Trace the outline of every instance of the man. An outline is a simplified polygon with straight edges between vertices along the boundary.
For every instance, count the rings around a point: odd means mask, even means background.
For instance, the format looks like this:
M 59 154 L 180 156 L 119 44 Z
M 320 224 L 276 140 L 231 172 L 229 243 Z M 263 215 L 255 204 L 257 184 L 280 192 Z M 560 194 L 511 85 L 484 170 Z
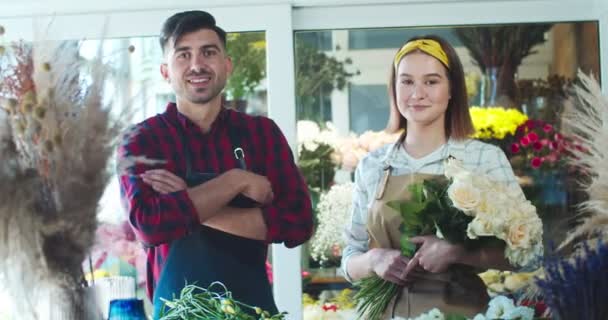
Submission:
M 133 166 L 120 176 L 121 192 L 129 213 L 130 222 L 139 239 L 145 244 L 148 256 L 147 275 L 147 292 L 154 302 L 156 319 L 163 304 L 160 298 L 172 299 L 186 284 L 195 283 L 204 288 L 214 281 L 223 282 L 236 299 L 271 312 L 277 312 L 265 271 L 265 265 L 268 242 L 282 243 L 293 248 L 309 239 L 312 232 L 312 209 L 306 185 L 294 162 L 291 151 L 281 131 L 273 121 L 264 117 L 254 117 L 222 107 L 222 92 L 233 63 L 226 53 L 226 32 L 216 25 L 214 17 L 204 11 L 188 11 L 175 14 L 165 21 L 159 41 L 165 57 L 160 69 L 163 78 L 171 84 L 176 96 L 176 103 L 169 103 L 165 112 L 147 119 L 138 125 L 119 150 L 119 163 L 130 158 L 161 160 L 162 164 L 153 166 L 154 161 L 143 161 Z

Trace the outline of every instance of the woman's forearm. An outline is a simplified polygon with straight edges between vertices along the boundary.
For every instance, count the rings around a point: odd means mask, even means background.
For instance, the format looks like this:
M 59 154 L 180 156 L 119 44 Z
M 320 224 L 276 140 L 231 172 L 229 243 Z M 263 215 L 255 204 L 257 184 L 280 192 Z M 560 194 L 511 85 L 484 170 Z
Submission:
M 348 274 L 353 281 L 356 281 L 371 275 L 373 274 L 372 261 L 374 254 L 375 249 L 371 249 L 371 250 L 359 255 L 354 255 L 347 260 L 347 267 L 346 269 Z

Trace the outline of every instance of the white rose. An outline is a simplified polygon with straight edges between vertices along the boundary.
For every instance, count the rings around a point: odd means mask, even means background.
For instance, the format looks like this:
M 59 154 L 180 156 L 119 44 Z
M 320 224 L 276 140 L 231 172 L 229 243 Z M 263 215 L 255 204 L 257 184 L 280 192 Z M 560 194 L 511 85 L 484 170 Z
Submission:
M 446 177 L 452 179 L 462 175 L 465 175 L 469 173 L 462 165 L 460 161 L 453 158 L 450 158 L 445 162 L 444 167 L 444 173 Z
M 467 236 L 471 239 L 475 239 L 480 236 L 492 236 L 495 234 L 492 232 L 493 226 L 491 222 L 479 216 L 477 216 L 474 220 L 470 222 L 467 228 Z
M 479 205 L 482 199 L 480 191 L 469 184 L 457 182 L 453 182 L 448 189 L 448 197 L 452 200 L 454 207 L 464 212 L 469 215 L 474 216 L 473 210 Z
M 530 248 L 531 242 L 531 234 L 530 225 L 524 221 L 512 221 L 508 228 L 506 243 L 512 248 Z

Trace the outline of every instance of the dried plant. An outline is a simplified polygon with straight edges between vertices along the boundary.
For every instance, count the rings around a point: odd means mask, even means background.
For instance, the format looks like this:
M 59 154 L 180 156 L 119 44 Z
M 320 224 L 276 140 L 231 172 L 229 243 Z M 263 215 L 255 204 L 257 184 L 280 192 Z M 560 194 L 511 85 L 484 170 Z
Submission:
M 607 160 L 608 156 L 608 97 L 604 96 L 598 83 L 594 78 L 579 71 L 578 76 L 581 83 L 575 86 L 575 98 L 579 101 L 572 101 L 567 105 L 562 118 L 564 128 L 581 147 L 571 151 L 572 155 L 569 160 L 575 166 L 582 169 L 578 172 L 586 172 L 588 178 L 580 181 L 582 186 L 588 195 L 588 199 L 580 204 L 578 214 L 582 219 L 581 224 L 571 231 L 560 247 L 564 247 L 583 237 L 602 237 L 608 241 L 608 164 Z
M 110 114 L 111 107 L 103 98 L 107 69 L 103 67 L 100 55 L 91 62 L 79 57 L 79 42 L 58 42 L 18 43 L 2 47 L 0 58 L 0 96 L 2 108 L 0 112 L 0 255 L 3 259 L 0 268 L 21 319 L 93 319 L 87 313 L 88 305 L 85 300 L 85 289 L 81 284 L 82 274 L 81 265 L 94 241 L 96 226 L 97 205 L 109 178 L 108 161 L 113 152 L 116 138 L 128 119 L 126 115 L 114 117 Z

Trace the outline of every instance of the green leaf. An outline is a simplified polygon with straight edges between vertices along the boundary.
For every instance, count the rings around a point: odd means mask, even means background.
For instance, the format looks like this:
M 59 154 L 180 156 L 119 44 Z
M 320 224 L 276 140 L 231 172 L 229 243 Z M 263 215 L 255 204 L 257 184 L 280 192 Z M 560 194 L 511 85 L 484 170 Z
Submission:
M 416 245 L 413 243 L 409 241 L 409 240 L 411 236 L 403 234 L 400 239 L 400 243 L 401 249 L 402 254 L 407 257 L 411 257 L 415 254 L 416 250 Z

